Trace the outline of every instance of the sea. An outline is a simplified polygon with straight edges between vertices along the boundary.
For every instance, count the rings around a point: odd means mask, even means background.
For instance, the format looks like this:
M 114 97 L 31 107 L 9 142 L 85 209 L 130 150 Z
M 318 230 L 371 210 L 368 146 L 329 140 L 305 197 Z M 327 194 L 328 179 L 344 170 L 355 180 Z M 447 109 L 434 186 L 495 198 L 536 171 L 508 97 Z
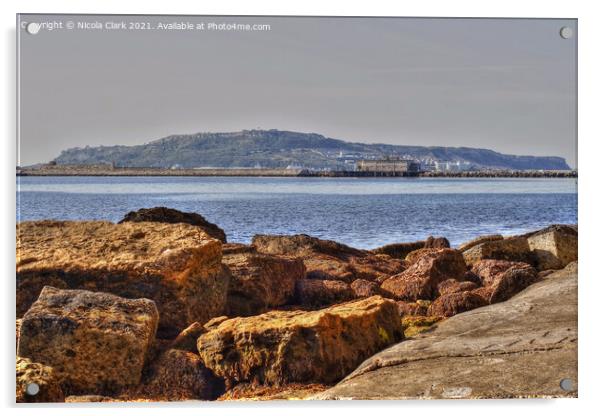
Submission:
M 225 230 L 229 242 L 249 243 L 255 234 L 307 234 L 324 239 L 334 240 L 354 247 L 368 249 L 391 243 L 418 241 L 430 235 L 448 237 L 453 247 L 480 235 L 499 233 L 505 235 L 519 234 L 557 223 L 577 224 L 577 180 L 565 178 L 345 178 L 249 177 L 24 177 L 17 177 L 17 221 L 49 219 L 66 220 L 105 220 L 117 222 L 128 212 L 142 208 L 162 206 L 198 213 Z

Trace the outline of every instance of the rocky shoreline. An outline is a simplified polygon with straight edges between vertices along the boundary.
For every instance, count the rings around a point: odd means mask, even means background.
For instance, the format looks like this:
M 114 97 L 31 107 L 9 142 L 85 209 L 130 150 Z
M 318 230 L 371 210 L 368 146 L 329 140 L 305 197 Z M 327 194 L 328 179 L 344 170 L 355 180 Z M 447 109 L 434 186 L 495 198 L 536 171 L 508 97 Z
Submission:
M 576 390 L 562 391 L 553 381 L 553 369 L 576 381 L 576 297 L 577 225 L 555 225 L 520 236 L 481 236 L 454 249 L 445 237 L 432 237 L 424 241 L 394 244 L 368 251 L 305 235 L 282 236 L 256 235 L 250 245 L 228 243 L 225 232 L 199 215 L 161 207 L 130 212 L 117 224 L 101 221 L 38 221 L 17 223 L 17 351 L 16 372 L 17 402 L 59 402 L 377 398 L 576 396 Z M 459 378 L 453 369 L 456 365 L 491 369 L 490 379 L 505 373 L 505 379 L 479 387 Z M 521 366 L 536 369 L 527 381 L 518 381 Z M 40 390 L 33 396 L 26 391 L 33 382 Z M 387 383 L 374 382 L 382 377 Z

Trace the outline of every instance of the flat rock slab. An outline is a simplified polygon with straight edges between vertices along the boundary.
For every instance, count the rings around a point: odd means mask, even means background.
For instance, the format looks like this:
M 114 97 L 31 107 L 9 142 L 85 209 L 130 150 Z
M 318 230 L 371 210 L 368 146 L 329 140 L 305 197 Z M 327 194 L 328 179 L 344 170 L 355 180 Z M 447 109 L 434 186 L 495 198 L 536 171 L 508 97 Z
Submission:
M 19 356 L 51 367 L 66 394 L 102 394 L 115 392 L 125 387 L 136 385 L 140 382 L 143 367 L 150 345 L 154 339 L 158 320 L 158 313 L 154 302 L 147 299 L 125 299 L 111 294 L 77 290 L 62 290 L 47 286 L 43 290 L 39 298 L 23 317 L 17 351 Z
M 577 263 L 575 262 L 529 287 L 508 301 L 484 307 L 454 316 L 438 324 L 436 328 L 411 339 L 395 345 L 363 362 L 355 371 L 334 387 L 311 398 L 316 399 L 409 399 L 555 397 L 577 397 Z M 560 381 L 565 378 L 572 379 L 575 390 L 566 392 L 560 388 Z
M 173 337 L 190 324 L 196 321 L 206 322 L 212 317 L 222 315 L 225 308 L 229 274 L 222 264 L 221 242 L 212 238 L 199 228 L 188 224 L 169 224 L 148 222 L 116 224 L 103 221 L 36 221 L 17 224 L 17 317 L 22 316 L 46 285 L 64 289 L 81 289 L 111 293 L 127 298 L 145 298 L 154 300 L 160 313 L 160 336 Z

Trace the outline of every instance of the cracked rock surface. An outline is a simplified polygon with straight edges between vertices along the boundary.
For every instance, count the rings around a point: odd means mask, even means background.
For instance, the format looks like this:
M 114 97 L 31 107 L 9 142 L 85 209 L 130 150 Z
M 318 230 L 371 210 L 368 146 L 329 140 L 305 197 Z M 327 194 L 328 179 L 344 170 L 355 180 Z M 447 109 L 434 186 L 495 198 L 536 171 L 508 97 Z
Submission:
M 431 330 L 393 346 L 367 359 L 352 373 L 331 389 L 312 397 L 314 399 L 377 399 L 496 398 L 541 397 L 577 397 L 577 263 L 573 262 L 558 272 L 550 274 L 507 301 L 456 315 L 438 324 Z M 566 378 L 571 379 L 575 390 L 565 391 L 560 388 L 560 380 Z

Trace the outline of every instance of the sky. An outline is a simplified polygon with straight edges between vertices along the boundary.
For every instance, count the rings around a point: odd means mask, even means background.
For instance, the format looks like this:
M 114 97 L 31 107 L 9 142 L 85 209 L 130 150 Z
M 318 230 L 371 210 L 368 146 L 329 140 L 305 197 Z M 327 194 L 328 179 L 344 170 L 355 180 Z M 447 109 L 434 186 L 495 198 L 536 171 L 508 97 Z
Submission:
M 560 156 L 576 169 L 576 76 L 577 20 L 568 19 L 466 19 L 270 17 L 21 15 L 18 23 L 19 141 L 18 164 L 22 166 L 52 160 L 65 148 L 116 144 L 131 145 L 144 143 L 173 134 L 234 131 L 257 128 L 309 132 L 353 142 L 435 146 L 462 146 L 492 149 L 506 154 Z M 210 23 L 267 24 L 270 30 L 208 30 Z M 105 23 L 140 23 L 152 29 L 107 29 Z M 159 29 L 158 24 L 191 23 L 195 30 Z M 24 27 L 30 22 L 43 24 L 38 33 L 30 35 Z M 99 23 L 104 29 L 77 29 L 80 22 Z M 565 39 L 559 35 L 562 27 L 572 28 L 573 38 Z M 63 26 L 49 31 L 51 22 Z M 73 21 L 74 29 L 66 28 Z

